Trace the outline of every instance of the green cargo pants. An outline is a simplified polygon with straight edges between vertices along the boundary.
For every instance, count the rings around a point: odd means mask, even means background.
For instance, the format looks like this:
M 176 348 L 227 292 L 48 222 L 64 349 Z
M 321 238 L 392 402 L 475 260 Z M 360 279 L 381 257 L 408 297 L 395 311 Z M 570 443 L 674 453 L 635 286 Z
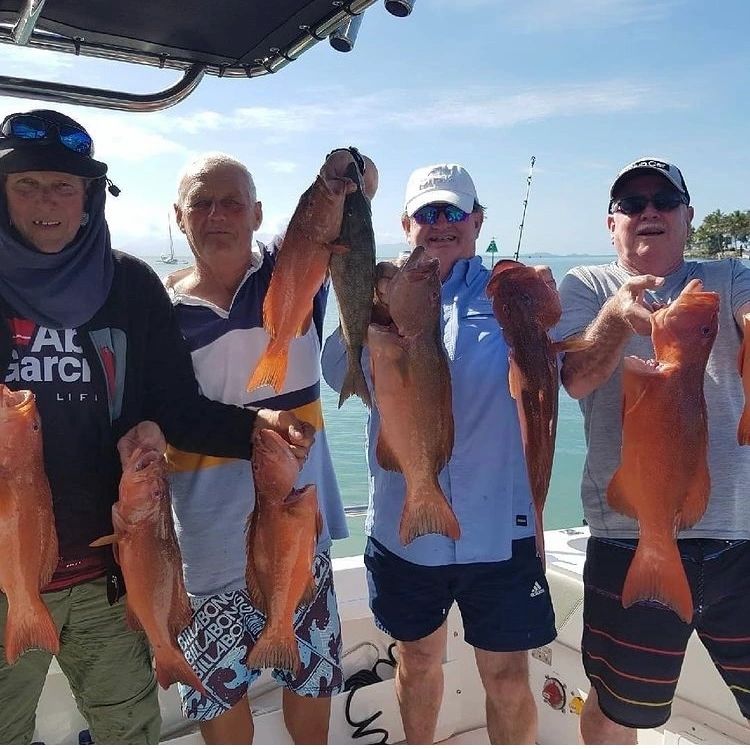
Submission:
M 156 683 L 147 642 L 143 633 L 130 630 L 125 622 L 123 601 L 109 607 L 105 579 L 101 578 L 68 589 L 42 595 L 60 634 L 60 652 L 56 659 L 69 682 L 79 710 L 88 723 L 92 737 L 97 744 L 158 744 L 161 724 Z M 27 651 L 12 668 L 6 663 L 3 643 L 8 601 L 0 592 L 0 743 L 30 744 L 34 732 L 36 711 L 52 656 L 41 650 Z

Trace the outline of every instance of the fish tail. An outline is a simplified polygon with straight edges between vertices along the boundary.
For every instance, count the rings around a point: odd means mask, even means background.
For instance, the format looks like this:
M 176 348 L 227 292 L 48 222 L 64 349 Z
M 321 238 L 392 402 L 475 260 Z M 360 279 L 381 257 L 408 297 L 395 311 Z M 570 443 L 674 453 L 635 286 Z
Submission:
M 8 664 L 12 666 L 24 652 L 30 649 L 41 649 L 56 655 L 59 651 L 59 638 L 56 626 L 48 609 L 41 599 L 19 605 L 9 606 L 8 610 L 5 634 L 5 657 Z
M 625 579 L 622 594 L 622 606 L 627 608 L 637 602 L 650 600 L 657 601 L 673 610 L 684 621 L 689 624 L 693 618 L 693 603 L 692 596 L 677 545 L 671 541 L 664 543 L 646 543 L 639 541 L 635 554 Z
M 432 490 L 432 496 L 426 497 L 424 492 L 420 493 L 420 498 L 412 497 L 408 491 L 402 514 L 399 531 L 401 543 L 405 546 L 418 537 L 430 533 L 435 533 L 443 535 L 455 540 L 459 538 L 461 533 L 458 521 L 452 509 L 439 487 L 435 486 Z
M 247 660 L 247 668 L 276 668 L 296 673 L 300 666 L 299 652 L 295 635 L 292 630 L 287 634 L 281 634 L 265 629 L 250 651 Z
M 750 405 L 745 407 L 739 422 L 737 434 L 738 442 L 741 445 L 750 445 Z
M 191 687 L 203 695 L 207 694 L 206 689 L 185 658 L 181 651 L 174 647 L 159 653 L 156 658 L 156 678 L 162 688 L 167 689 L 171 684 L 178 682 Z
M 358 395 L 368 408 L 372 407 L 370 394 L 359 358 L 349 357 L 348 368 L 340 394 L 338 407 L 340 408 L 350 395 Z
M 257 365 L 247 385 L 248 392 L 265 385 L 270 385 L 276 393 L 280 392 L 286 378 L 288 359 L 288 352 L 286 347 L 279 343 L 277 339 L 272 339 Z

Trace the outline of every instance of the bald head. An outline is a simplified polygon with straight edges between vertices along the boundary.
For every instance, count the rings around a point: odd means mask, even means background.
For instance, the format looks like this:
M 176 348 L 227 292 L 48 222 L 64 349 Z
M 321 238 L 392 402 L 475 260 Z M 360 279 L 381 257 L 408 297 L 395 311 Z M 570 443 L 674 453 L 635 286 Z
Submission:
M 205 152 L 184 167 L 178 177 L 177 206 L 181 208 L 185 207 L 185 199 L 193 183 L 197 180 L 203 180 L 214 172 L 234 170 L 242 174 L 247 183 L 250 199 L 253 203 L 257 200 L 256 189 L 252 175 L 244 164 L 238 160 L 222 152 Z

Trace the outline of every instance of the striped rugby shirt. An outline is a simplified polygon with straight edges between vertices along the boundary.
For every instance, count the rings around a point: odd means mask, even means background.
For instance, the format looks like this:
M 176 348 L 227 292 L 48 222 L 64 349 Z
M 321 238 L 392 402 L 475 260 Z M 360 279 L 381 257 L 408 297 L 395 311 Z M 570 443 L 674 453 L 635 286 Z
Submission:
M 301 419 L 313 425 L 316 431 L 315 440 L 297 483 L 298 487 L 311 483 L 316 485 L 324 525 L 318 546 L 319 551 L 329 549 L 332 539 L 347 537 L 348 530 L 324 428 L 320 395 L 320 357 L 322 326 L 328 290 L 326 284 L 315 297 L 313 323 L 304 335 L 293 340 L 290 347 L 288 374 L 282 391 L 277 395 L 269 385 L 247 393 L 246 384 L 269 340 L 262 323 L 262 305 L 270 282 L 275 253 L 259 243 L 253 250 L 250 267 L 235 294 L 228 311 L 197 297 L 181 294 L 168 286 L 180 326 L 190 349 L 196 375 L 204 396 L 230 404 L 292 411 Z M 178 451 L 170 446 L 168 451 L 175 525 L 182 555 L 187 591 L 194 596 L 212 595 L 245 587 L 246 557 L 245 526 L 255 501 L 250 461 L 220 458 Z

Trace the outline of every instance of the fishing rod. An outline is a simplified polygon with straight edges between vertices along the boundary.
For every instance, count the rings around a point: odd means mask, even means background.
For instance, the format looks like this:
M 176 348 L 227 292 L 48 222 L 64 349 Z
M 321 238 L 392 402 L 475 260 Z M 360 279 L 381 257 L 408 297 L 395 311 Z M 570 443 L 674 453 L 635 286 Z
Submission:
M 523 202 L 523 208 L 522 219 L 519 228 L 519 234 L 517 248 L 514 256 L 514 260 L 518 261 L 520 253 L 521 242 L 525 219 L 529 196 L 532 179 L 533 170 L 535 162 L 535 156 L 531 157 L 529 172 L 527 179 L 527 188 L 525 198 Z

